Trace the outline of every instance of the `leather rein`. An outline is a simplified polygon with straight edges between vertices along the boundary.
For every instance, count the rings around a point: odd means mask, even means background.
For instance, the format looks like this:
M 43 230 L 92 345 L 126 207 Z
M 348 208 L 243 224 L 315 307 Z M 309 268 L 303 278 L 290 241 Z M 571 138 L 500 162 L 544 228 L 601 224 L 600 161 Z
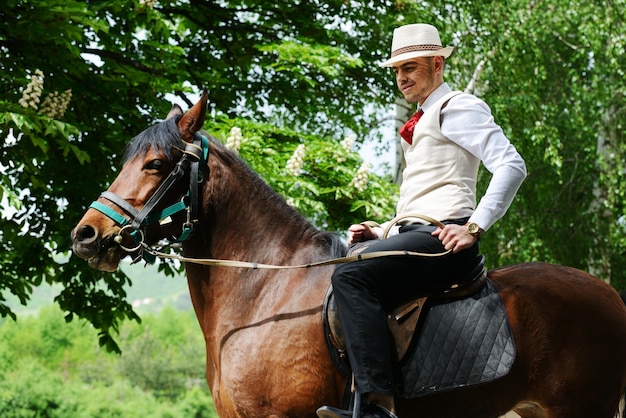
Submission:
M 145 228 L 153 223 L 166 224 L 171 220 L 171 216 L 182 211 L 187 211 L 186 221 L 183 223 L 181 235 L 176 239 L 170 240 L 170 244 L 183 242 L 190 236 L 197 221 L 199 198 L 204 182 L 200 167 L 207 165 L 209 152 L 209 140 L 204 136 L 196 133 L 193 143 L 186 143 L 180 159 L 170 173 L 148 200 L 141 210 L 136 209 L 120 196 L 108 191 L 103 192 L 100 197 L 108 200 L 124 212 L 127 216 L 98 201 L 91 202 L 90 207 L 100 212 L 122 227 L 113 239 L 127 254 L 138 253 L 132 262 L 136 263 L 143 259 L 147 264 L 153 264 L 157 258 L 168 259 L 203 265 L 259 269 L 296 269 L 318 267 L 390 256 L 406 256 L 437 257 L 449 254 L 451 250 L 439 253 L 425 253 L 402 250 L 394 251 L 381 251 L 336 258 L 308 264 L 282 266 L 232 260 L 190 258 L 174 254 L 161 252 L 145 243 Z M 189 170 L 189 190 L 182 200 L 162 210 L 153 211 L 172 186 L 185 176 Z M 391 227 L 406 218 L 419 218 L 439 227 L 444 228 L 443 223 L 424 215 L 413 214 L 394 218 L 384 232 L 383 240 L 385 239 Z M 127 247 L 122 244 L 125 232 L 135 241 L 136 247 Z M 372 225 L 368 220 L 367 224 Z

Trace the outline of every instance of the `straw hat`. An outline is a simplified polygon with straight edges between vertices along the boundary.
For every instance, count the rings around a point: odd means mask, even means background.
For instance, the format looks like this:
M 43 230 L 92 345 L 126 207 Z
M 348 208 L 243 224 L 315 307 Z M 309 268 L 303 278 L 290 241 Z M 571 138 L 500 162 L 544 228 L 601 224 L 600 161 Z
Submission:
M 419 57 L 440 56 L 446 58 L 450 56 L 455 48 L 450 46 L 444 48 L 442 46 L 438 31 L 434 26 L 427 24 L 410 24 L 394 29 L 391 51 L 391 57 L 386 61 L 380 64 L 381 67 L 390 67 L 395 63 L 406 60 Z

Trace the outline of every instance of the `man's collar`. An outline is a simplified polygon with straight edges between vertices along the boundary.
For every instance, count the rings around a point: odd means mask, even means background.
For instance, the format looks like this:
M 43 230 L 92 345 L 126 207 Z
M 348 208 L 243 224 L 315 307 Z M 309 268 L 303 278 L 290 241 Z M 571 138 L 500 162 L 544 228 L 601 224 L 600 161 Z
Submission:
M 440 85 L 429 95 L 420 108 L 425 112 L 435 103 L 440 99 L 447 94 L 452 91 L 448 84 L 445 82 Z

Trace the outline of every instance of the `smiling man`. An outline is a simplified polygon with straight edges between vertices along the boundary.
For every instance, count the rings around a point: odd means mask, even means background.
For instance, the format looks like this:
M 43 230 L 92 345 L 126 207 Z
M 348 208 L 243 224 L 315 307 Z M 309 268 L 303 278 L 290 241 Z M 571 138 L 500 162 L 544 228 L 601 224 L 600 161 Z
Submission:
M 439 257 L 382 257 L 339 265 L 332 278 L 338 311 L 357 388 L 366 401 L 361 416 L 369 418 L 396 418 L 394 398 L 393 355 L 388 335 L 386 311 L 410 299 L 440 291 L 468 275 L 479 263 L 478 242 L 480 236 L 505 214 L 526 175 L 525 162 L 494 120 L 490 109 L 483 101 L 472 95 L 452 90 L 443 79 L 445 60 L 453 51 L 454 47 L 443 47 L 437 29 L 429 24 L 410 24 L 394 30 L 390 58 L 380 66 L 393 68 L 398 88 L 408 102 L 418 104 L 418 110 L 400 131 L 406 163 L 396 213 L 399 218 L 417 213 L 443 222 L 443 229 L 416 218 L 410 218 L 391 228 L 388 239 L 380 240 L 387 225 L 373 228 L 366 224 L 352 225 L 349 229 L 350 244 L 376 239 L 364 252 L 403 250 L 422 253 L 439 253 L 451 250 L 447 255 Z M 477 205 L 476 184 L 480 162 L 493 174 L 487 190 Z M 318 417 L 330 418 L 351 416 L 349 412 L 325 406 L 318 410 Z

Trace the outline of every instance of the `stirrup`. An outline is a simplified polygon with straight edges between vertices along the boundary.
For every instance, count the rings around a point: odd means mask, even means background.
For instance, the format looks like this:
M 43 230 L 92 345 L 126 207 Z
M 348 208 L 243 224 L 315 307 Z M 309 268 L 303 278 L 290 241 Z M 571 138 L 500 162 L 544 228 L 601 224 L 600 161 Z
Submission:
M 351 399 L 352 410 L 346 410 L 329 406 L 323 406 L 319 408 L 316 412 L 318 418 L 360 418 L 361 412 L 360 413 L 361 402 L 361 398 L 360 393 L 354 382 L 354 374 L 353 377 L 353 385 L 354 393 Z
M 329 406 L 323 406 L 316 410 L 317 418 L 352 418 L 353 416 L 352 412 L 344 409 L 336 408 Z

